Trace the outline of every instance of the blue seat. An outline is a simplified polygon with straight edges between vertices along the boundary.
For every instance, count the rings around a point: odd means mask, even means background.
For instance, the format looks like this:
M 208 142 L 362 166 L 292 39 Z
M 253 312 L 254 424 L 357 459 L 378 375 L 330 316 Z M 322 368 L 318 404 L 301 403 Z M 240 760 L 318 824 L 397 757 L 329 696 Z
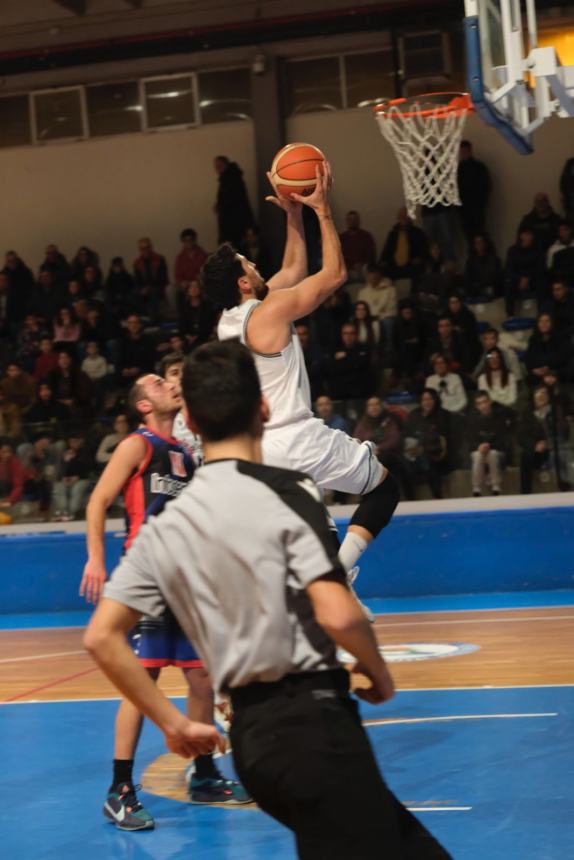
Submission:
M 517 317 L 513 318 L 509 318 L 502 323 L 502 326 L 505 331 L 523 331 L 534 327 L 536 321 L 535 318 L 529 317 Z
M 481 295 L 475 296 L 465 299 L 465 303 L 468 305 L 483 305 L 492 303 L 496 297 L 487 295 Z
M 417 402 L 417 396 L 411 392 L 407 391 L 403 391 L 393 394 L 389 395 L 384 398 L 387 403 L 391 405 L 406 405 Z
M 489 327 L 490 329 L 490 324 L 487 320 L 477 321 L 477 329 L 479 333 L 480 334 L 484 333 Z

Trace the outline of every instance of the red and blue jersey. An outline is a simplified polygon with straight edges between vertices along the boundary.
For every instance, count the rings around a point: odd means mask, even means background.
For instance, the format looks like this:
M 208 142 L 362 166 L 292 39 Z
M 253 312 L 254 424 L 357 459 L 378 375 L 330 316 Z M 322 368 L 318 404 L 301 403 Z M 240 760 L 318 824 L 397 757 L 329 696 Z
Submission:
M 185 444 L 173 438 L 163 436 L 145 427 L 140 427 L 130 435 L 141 437 L 146 444 L 146 454 L 140 467 L 130 476 L 123 490 L 126 522 L 126 539 L 124 545 L 124 550 L 128 549 L 138 533 L 141 526 L 149 517 L 159 515 L 169 500 L 178 496 L 192 478 L 194 471 L 192 452 Z

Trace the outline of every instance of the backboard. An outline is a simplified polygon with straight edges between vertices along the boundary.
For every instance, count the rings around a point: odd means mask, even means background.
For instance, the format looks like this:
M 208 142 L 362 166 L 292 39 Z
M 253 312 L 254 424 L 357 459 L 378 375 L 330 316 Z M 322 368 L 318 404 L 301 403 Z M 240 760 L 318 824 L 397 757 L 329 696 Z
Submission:
M 530 154 L 533 150 L 533 133 L 552 113 L 562 117 L 574 117 L 574 67 L 563 67 L 553 47 L 538 47 L 535 0 L 525 0 L 524 8 L 520 0 L 465 0 L 465 32 L 469 90 L 475 109 L 488 124 L 494 126 L 520 154 Z

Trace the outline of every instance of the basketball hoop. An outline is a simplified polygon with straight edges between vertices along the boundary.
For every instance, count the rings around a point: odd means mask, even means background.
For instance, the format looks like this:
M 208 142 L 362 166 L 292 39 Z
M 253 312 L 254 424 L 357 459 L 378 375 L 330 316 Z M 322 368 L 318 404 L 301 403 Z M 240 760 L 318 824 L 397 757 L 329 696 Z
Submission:
M 373 108 L 380 130 L 392 147 L 399 162 L 409 217 L 416 218 L 416 205 L 431 207 L 440 204 L 448 206 L 461 204 L 457 181 L 457 171 L 460 139 L 467 115 L 472 109 L 472 103 L 469 95 L 464 93 L 435 93 L 384 101 Z

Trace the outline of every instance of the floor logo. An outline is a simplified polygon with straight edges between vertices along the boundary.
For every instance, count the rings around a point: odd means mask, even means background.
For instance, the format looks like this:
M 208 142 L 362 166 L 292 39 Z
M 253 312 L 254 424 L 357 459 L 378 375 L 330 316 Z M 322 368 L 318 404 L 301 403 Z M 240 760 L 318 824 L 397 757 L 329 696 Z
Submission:
M 420 642 L 391 645 L 379 646 L 379 651 L 388 663 L 424 661 L 468 654 L 479 650 L 479 646 L 468 643 L 453 642 L 447 643 L 437 643 Z M 339 648 L 338 654 L 339 660 L 344 663 L 351 663 L 355 662 L 351 654 Z

